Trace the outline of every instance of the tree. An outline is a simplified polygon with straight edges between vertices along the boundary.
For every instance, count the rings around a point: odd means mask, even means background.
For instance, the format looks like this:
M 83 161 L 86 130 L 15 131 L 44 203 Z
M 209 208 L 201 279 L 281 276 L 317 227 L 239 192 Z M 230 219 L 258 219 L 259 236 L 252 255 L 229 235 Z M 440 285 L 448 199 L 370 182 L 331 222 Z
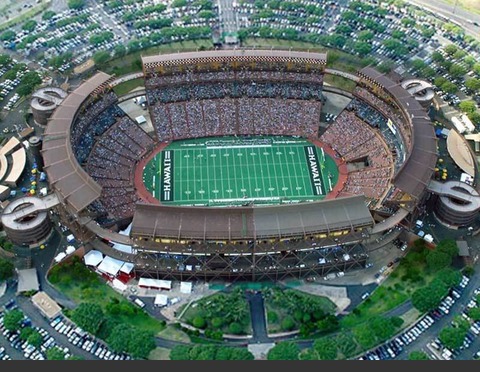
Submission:
M 39 74 L 35 71 L 29 71 L 23 76 L 17 89 L 17 93 L 21 96 L 25 96 L 31 94 L 34 90 L 42 81 L 42 80 Z
M 436 72 L 434 68 L 430 66 L 426 66 L 421 72 L 422 76 L 426 78 L 431 78 L 435 76 Z
M 202 329 L 206 327 L 207 324 L 204 318 L 200 316 L 196 316 L 192 321 L 192 325 L 196 328 Z
M 12 331 L 16 331 L 20 330 L 21 326 L 21 323 L 24 317 L 24 315 L 22 311 L 18 309 L 14 309 L 5 313 L 4 318 L 4 325 L 7 330 Z
M 465 86 L 469 89 L 475 92 L 476 91 L 480 89 L 480 79 L 474 78 L 470 78 L 472 79 L 467 79 L 465 82 Z
M 370 53 L 372 49 L 371 44 L 367 42 L 355 42 L 354 47 L 354 51 L 363 57 Z
M 56 13 L 54 11 L 48 10 L 44 12 L 42 16 L 42 20 L 50 20 Z
M 460 60 L 464 58 L 465 57 L 467 53 L 464 51 L 460 49 L 459 49 L 453 54 L 453 58 L 457 60 Z
M 358 16 L 356 12 L 350 11 L 346 11 L 341 14 L 342 21 L 343 20 L 348 22 L 352 21 L 356 21 L 358 20 Z
M 337 344 L 334 338 L 324 337 L 314 341 L 313 348 L 316 352 L 318 356 L 318 359 L 323 360 L 335 360 L 337 356 Z
M 401 22 L 405 27 L 410 28 L 411 28 L 415 25 L 416 21 L 414 19 L 410 18 L 402 18 Z
M 406 35 L 404 34 L 406 33 L 400 30 L 395 30 L 393 31 L 392 32 L 391 36 L 396 39 L 404 39 Z
M 146 359 L 152 350 L 156 348 L 155 340 L 154 335 L 152 332 L 141 330 L 136 329 L 131 332 L 126 352 L 130 354 L 135 358 L 141 358 Z
M 287 316 L 282 320 L 281 325 L 282 330 L 286 331 L 290 331 L 295 327 L 295 323 L 294 319 L 290 316 Z
M 465 337 L 466 333 L 463 329 L 455 327 L 448 327 L 441 330 L 439 334 L 439 338 L 444 346 L 450 349 L 459 349 L 463 344 Z
M 448 93 L 453 94 L 457 92 L 458 90 L 458 86 L 453 83 L 448 81 L 443 84 L 442 84 L 440 88 L 445 92 Z
M 59 348 L 55 346 L 55 347 L 48 349 L 47 348 L 46 354 L 47 360 L 63 360 L 65 359 L 65 355 L 63 351 Z
M 444 61 L 444 57 L 443 56 L 440 52 L 436 51 L 434 51 L 431 55 L 432 60 L 435 62 L 440 63 Z
M 468 114 L 467 113 L 468 118 L 472 121 L 472 123 L 478 126 L 480 125 L 480 112 L 478 111 L 474 111 L 476 112 L 472 112 Z
M 422 351 L 412 351 L 409 355 L 408 360 L 430 360 L 429 356 L 424 352 Z
M 35 347 L 36 348 L 40 348 L 43 342 L 43 338 L 41 334 L 38 331 L 34 330 L 33 331 L 33 332 L 29 335 L 27 340 L 29 344 Z
M 235 322 L 234 322 L 229 325 L 229 332 L 232 334 L 237 335 L 243 333 L 243 329 L 241 325 L 239 323 Z
M 14 272 L 14 266 L 11 262 L 6 260 L 7 259 L 0 258 L 0 281 L 2 281 L 8 279 L 13 276 Z
M 470 100 L 468 101 L 464 101 L 460 102 L 459 107 L 460 110 L 468 114 L 473 113 L 475 110 L 476 112 L 476 104 L 474 101 Z
M 472 68 L 473 71 L 478 75 L 480 75 L 480 63 L 475 63 Z
M 407 54 L 408 50 L 407 49 L 403 44 L 403 43 L 396 39 L 392 38 L 388 39 L 386 39 L 383 43 L 383 44 L 387 50 L 391 52 L 396 56 L 401 56 Z
M 478 307 L 473 307 L 475 308 L 471 308 L 468 312 L 469 317 L 474 321 L 480 321 L 480 308 Z
M 452 77 L 457 78 L 461 77 L 467 73 L 466 69 L 462 66 L 458 64 L 452 64 L 449 69 L 449 72 Z
M 109 60 L 110 56 L 110 53 L 106 51 L 98 51 L 94 53 L 93 57 L 92 57 L 95 64 L 100 65 L 104 63 Z
M 458 48 L 455 44 L 448 44 L 444 49 L 445 53 L 452 56 L 457 52 Z
M 427 312 L 432 310 L 438 307 L 444 296 L 448 295 L 448 287 L 444 283 L 439 280 L 433 280 L 431 284 L 427 286 L 417 289 L 412 295 L 412 303 L 415 308 L 422 312 Z
M 445 268 L 439 271 L 438 271 L 435 278 L 441 281 L 450 288 L 451 288 L 457 285 L 461 282 L 462 275 L 460 271 L 452 269 L 453 268 Z
M 428 65 L 421 59 L 418 58 L 414 60 L 411 63 L 412 69 L 413 67 L 416 71 L 420 71 L 426 67 Z
M 6 30 L 0 37 L 0 39 L 3 41 L 11 41 L 15 39 L 16 35 L 16 33 L 15 32 L 11 30 Z
M 12 60 L 10 56 L 5 54 L 0 54 L 0 68 L 3 67 L 5 67 L 11 64 Z
M 372 31 L 368 30 L 363 30 L 359 32 L 357 36 L 358 40 L 363 41 L 369 41 L 373 39 L 374 35 L 374 34 Z
M 22 341 L 27 341 L 29 337 L 34 331 L 34 329 L 30 327 L 25 327 L 21 329 L 19 337 Z
M 115 57 L 121 57 L 125 56 L 127 52 L 126 48 L 123 44 L 119 44 L 114 47 L 114 53 Z
M 453 239 L 445 239 L 441 241 L 438 244 L 435 249 L 441 252 L 448 254 L 451 258 L 455 258 L 458 254 L 459 250 L 455 240 Z
M 469 55 L 465 56 L 464 60 L 463 60 L 465 64 L 466 64 L 470 67 L 473 67 L 476 62 L 476 60 L 473 56 Z
M 86 0 L 68 0 L 68 7 L 71 9 L 80 9 L 84 7 L 86 3 Z
M 299 360 L 299 354 L 300 350 L 297 344 L 293 342 L 284 341 L 286 342 L 281 342 L 277 343 L 274 347 L 269 350 L 267 356 L 267 360 Z
M 171 3 L 171 7 L 175 8 L 176 7 L 183 7 L 187 5 L 187 0 L 173 0 L 172 5 Z
M 79 305 L 72 313 L 72 319 L 75 323 L 86 331 L 92 334 L 96 334 L 99 330 L 102 323 L 104 319 L 104 314 L 102 309 L 99 304 L 94 303 L 84 302 Z
M 35 28 L 37 24 L 37 22 L 31 19 L 30 19 L 23 24 L 22 29 L 29 32 L 32 32 Z
M 447 254 L 443 252 L 439 251 L 435 249 L 428 254 L 426 258 L 427 264 L 427 266 L 431 271 L 435 272 L 439 270 L 450 266 L 452 262 L 452 258 Z

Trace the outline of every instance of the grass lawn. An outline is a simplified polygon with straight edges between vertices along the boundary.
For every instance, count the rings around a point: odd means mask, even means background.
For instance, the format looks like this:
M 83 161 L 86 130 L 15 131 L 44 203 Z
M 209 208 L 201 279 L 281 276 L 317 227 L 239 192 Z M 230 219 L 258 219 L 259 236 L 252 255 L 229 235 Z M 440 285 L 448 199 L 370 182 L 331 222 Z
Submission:
M 428 272 L 425 264 L 419 261 L 414 267 L 420 274 L 418 280 L 414 281 L 410 280 L 405 280 L 405 276 L 407 272 L 407 267 L 413 267 L 411 262 L 407 265 L 405 261 L 401 261 L 399 265 L 382 284 L 372 293 L 370 297 L 358 306 L 355 315 L 353 312 L 342 319 L 341 322 L 343 328 L 351 328 L 366 321 L 370 317 L 383 314 L 393 309 L 411 298 L 412 293 L 417 289 L 426 285 L 433 279 L 435 275 Z M 413 252 L 409 252 L 408 255 L 417 254 Z
M 320 45 L 308 42 L 300 41 L 278 39 L 262 38 L 247 38 L 242 44 L 242 46 L 246 47 L 269 48 L 273 47 L 276 49 L 286 49 L 301 50 L 313 52 L 322 53 L 326 52 L 329 49 Z
M 340 76 L 329 74 L 325 74 L 324 79 L 324 83 L 328 84 L 332 86 L 343 90 L 349 92 L 353 92 L 354 89 L 357 83 L 351 80 Z
M 156 335 L 162 338 L 174 341 L 183 342 L 187 343 L 190 342 L 190 338 L 186 333 L 179 329 L 178 329 L 172 325 L 168 325 L 164 330 L 161 331 Z
M 138 87 L 143 87 L 144 85 L 144 79 L 142 78 L 137 78 L 139 79 L 135 79 L 127 81 L 117 85 L 113 88 L 113 90 L 119 97 L 128 93 L 132 90 Z
M 454 11 L 453 10 L 454 5 L 455 7 L 455 3 L 457 3 L 457 9 L 460 8 L 480 14 L 480 1 L 478 0 L 443 0 L 444 3 L 452 5 L 450 10 Z
M 142 70 L 141 61 L 141 56 L 145 56 L 159 54 L 175 53 L 185 51 L 193 51 L 201 49 L 209 50 L 213 48 L 213 43 L 209 38 L 204 40 L 196 40 L 170 43 L 152 47 L 147 49 L 138 51 L 131 53 L 126 56 L 114 59 L 106 63 L 101 69 L 103 71 L 110 74 L 114 73 L 119 76 L 134 72 L 138 72 Z
M 151 351 L 148 357 L 148 360 L 170 360 L 169 356 L 170 354 L 170 349 L 158 347 L 157 348 Z
M 108 304 L 111 298 L 115 298 L 122 302 L 126 302 L 137 310 L 133 315 L 123 315 L 121 314 L 115 315 L 116 318 L 139 329 L 148 330 L 157 333 L 165 327 L 157 320 L 144 311 L 139 309 L 124 297 L 109 286 L 99 276 L 88 269 L 81 263 L 76 263 L 73 270 L 69 265 L 56 266 L 48 277 L 57 290 L 61 292 L 76 303 L 79 304 L 83 302 L 92 302 L 100 305 L 105 312 Z

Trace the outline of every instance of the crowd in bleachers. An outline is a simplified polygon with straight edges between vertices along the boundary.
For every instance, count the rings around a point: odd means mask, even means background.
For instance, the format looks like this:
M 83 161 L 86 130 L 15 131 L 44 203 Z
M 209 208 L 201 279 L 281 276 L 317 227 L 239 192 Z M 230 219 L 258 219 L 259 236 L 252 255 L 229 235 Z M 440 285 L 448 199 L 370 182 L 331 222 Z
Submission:
M 384 101 L 364 88 L 357 86 L 354 90 L 354 95 L 361 98 L 372 105 L 379 110 L 388 118 L 390 118 L 395 125 L 400 131 L 405 142 L 406 147 L 409 148 L 411 144 L 411 140 L 412 132 L 408 122 L 403 118 L 399 110 L 388 104 Z
M 264 66 L 265 70 L 254 70 L 247 68 L 239 69 L 235 71 L 228 67 L 214 71 L 207 71 L 203 72 L 199 71 L 194 72 L 189 70 L 181 71 L 177 73 L 162 74 L 153 71 L 149 71 L 146 76 L 145 83 L 147 88 L 151 88 L 168 85 L 172 85 L 189 83 L 230 81 L 284 81 L 323 84 L 323 73 L 307 72 L 295 72 L 282 70 L 272 71 L 270 66 Z
M 115 103 L 118 97 L 112 92 L 106 94 L 99 100 L 92 103 L 81 110 L 71 128 L 71 143 L 73 151 L 79 163 L 83 163 L 87 158 L 93 146 L 96 136 L 101 136 L 109 127 L 115 123 L 116 118 L 126 115 Z
M 311 136 L 317 136 L 321 107 L 321 103 L 317 101 L 310 101 L 290 100 L 271 98 L 242 98 L 238 99 L 224 98 L 222 99 L 210 99 L 154 105 L 151 109 L 153 124 L 160 140 L 169 140 L 177 138 L 185 138 L 242 134 L 285 134 Z
M 374 129 L 351 111 L 344 110 L 328 128 L 321 137 L 322 141 L 328 144 L 347 162 L 364 162 L 365 166 L 350 172 L 347 180 L 342 190 L 341 195 L 356 194 L 364 194 L 365 196 L 374 200 L 378 200 L 386 191 L 392 176 L 393 168 L 393 158 L 382 138 Z
M 133 168 L 143 155 L 153 147 L 155 141 L 127 115 L 116 119 L 115 123 L 96 141 L 88 158 L 86 169 L 95 181 L 102 186 L 102 194 L 97 207 L 101 214 L 102 208 L 116 218 L 124 218 L 133 216 L 134 205 L 138 198 L 133 185 Z

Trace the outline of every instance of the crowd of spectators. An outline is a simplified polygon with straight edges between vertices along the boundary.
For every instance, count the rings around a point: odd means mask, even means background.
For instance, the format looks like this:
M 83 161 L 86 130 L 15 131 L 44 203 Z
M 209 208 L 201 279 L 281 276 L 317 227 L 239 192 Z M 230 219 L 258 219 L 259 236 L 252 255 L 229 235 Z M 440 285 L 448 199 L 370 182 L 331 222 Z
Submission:
M 95 141 L 95 136 L 101 136 L 109 127 L 115 123 L 115 118 L 126 115 L 115 103 L 118 99 L 114 92 L 109 92 L 101 97 L 99 100 L 88 103 L 78 111 L 75 122 L 72 124 L 70 133 L 72 149 L 79 163 L 83 163 L 87 158 Z
M 316 137 L 320 118 L 323 76 L 322 74 L 272 71 L 253 71 L 244 69 L 236 71 L 200 72 L 169 75 L 156 75 L 151 73 L 146 80 L 147 98 L 154 127 L 160 140 L 168 140 L 180 138 L 242 134 L 290 134 Z
M 149 72 L 146 77 L 145 82 L 147 88 L 154 88 L 162 86 L 207 82 L 258 81 L 283 81 L 303 83 L 308 83 L 323 84 L 323 74 L 317 73 L 306 73 L 282 71 L 238 69 L 237 71 L 225 68 L 224 70 L 204 72 L 197 72 L 187 71 L 171 74 L 162 74 L 154 72 Z
M 328 128 L 321 137 L 322 141 L 328 144 L 347 162 L 359 162 L 365 165 L 349 172 L 348 178 L 344 186 L 340 195 L 359 194 L 364 194 L 366 197 L 376 201 L 383 196 L 389 185 L 393 172 L 393 158 L 387 146 L 378 132 L 351 111 L 345 109 Z
M 320 119 L 321 101 L 309 101 L 274 98 L 244 98 L 236 99 L 230 98 L 197 100 L 182 102 L 155 105 L 150 108 L 155 129 L 160 140 L 169 140 L 181 138 L 243 134 L 278 134 L 299 135 L 316 138 Z
M 133 216 L 135 203 L 138 197 L 133 186 L 133 170 L 135 165 L 147 151 L 154 147 L 154 140 L 127 115 L 116 119 L 115 123 L 96 141 L 88 159 L 86 168 L 88 173 L 102 186 L 102 194 L 100 198 L 98 207 L 101 214 L 103 208 L 112 216 L 116 218 L 125 218 Z
M 409 123 L 403 117 L 398 109 L 388 104 L 377 96 L 370 92 L 364 88 L 358 86 L 354 89 L 353 94 L 358 97 L 370 104 L 384 114 L 387 118 L 391 119 L 394 124 L 400 131 L 405 142 L 405 147 L 410 148 L 411 144 L 412 131 Z

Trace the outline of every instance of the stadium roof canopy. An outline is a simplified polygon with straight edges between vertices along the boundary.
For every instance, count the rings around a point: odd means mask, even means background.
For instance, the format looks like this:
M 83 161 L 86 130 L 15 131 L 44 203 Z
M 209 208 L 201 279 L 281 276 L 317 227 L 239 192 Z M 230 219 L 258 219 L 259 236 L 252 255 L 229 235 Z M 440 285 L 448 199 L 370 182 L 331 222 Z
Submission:
M 44 160 L 44 167 L 50 182 L 52 184 L 62 200 L 72 207 L 75 212 L 79 212 L 100 196 L 101 188 L 81 167 L 78 163 L 72 151 L 70 140 L 70 130 L 76 114 L 83 102 L 103 84 L 109 80 L 111 76 L 100 71 L 82 84 L 65 98 L 58 108 L 55 111 L 49 121 L 43 137 L 42 153 Z
M 361 226 L 373 226 L 373 220 L 365 201 L 365 197 L 361 195 L 317 202 L 263 207 L 238 207 L 234 208 L 208 207 L 178 207 L 159 205 L 137 204 L 133 220 L 131 235 L 180 239 L 213 240 L 217 239 L 230 240 L 277 238 L 296 236 L 305 236 L 311 234 L 335 231 L 343 229 L 351 229 Z
M 229 49 L 227 50 L 203 51 L 187 52 L 146 56 L 142 56 L 142 62 L 144 66 L 148 68 L 152 64 L 178 65 L 187 64 L 205 61 L 217 61 L 233 59 L 250 58 L 281 60 L 305 63 L 306 62 L 314 62 L 324 64 L 326 63 L 327 55 L 323 53 L 293 51 L 265 49 Z
M 394 181 L 396 187 L 418 199 L 422 194 L 426 188 L 433 174 L 437 158 L 436 143 L 437 139 L 435 133 L 434 127 L 425 110 L 409 92 L 398 83 L 392 80 L 387 76 L 370 67 L 366 67 L 358 73 L 382 86 L 393 97 L 411 122 L 413 129 L 413 147 L 409 157 L 397 174 Z

